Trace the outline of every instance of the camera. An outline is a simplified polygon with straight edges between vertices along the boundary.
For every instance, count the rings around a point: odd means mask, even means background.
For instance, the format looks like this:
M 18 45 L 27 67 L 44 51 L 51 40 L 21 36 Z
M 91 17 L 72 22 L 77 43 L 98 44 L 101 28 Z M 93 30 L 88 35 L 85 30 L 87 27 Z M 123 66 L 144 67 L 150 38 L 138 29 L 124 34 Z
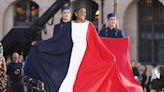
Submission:
M 32 90 L 32 92 L 34 91 L 37 92 L 45 92 L 44 85 L 41 85 L 44 83 L 39 80 L 34 79 L 27 76 L 24 77 L 24 82 L 28 89 L 28 90 Z

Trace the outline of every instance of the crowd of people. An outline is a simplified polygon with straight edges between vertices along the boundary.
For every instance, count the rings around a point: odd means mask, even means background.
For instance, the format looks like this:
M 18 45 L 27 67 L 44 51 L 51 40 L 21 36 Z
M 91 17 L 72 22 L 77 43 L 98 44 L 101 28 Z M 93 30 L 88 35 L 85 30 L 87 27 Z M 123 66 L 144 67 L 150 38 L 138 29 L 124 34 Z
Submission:
M 133 72 L 135 78 L 141 85 L 143 89 L 147 92 L 163 92 L 164 90 L 164 66 L 162 65 L 157 66 L 157 64 L 153 63 L 151 65 L 141 64 L 140 63 L 135 61 L 136 60 L 131 60 L 131 64 Z
M 45 92 L 44 83 L 38 80 L 36 80 L 32 78 L 28 78 L 28 76 L 24 76 L 24 69 L 25 61 L 23 56 L 16 52 L 13 52 L 11 56 L 11 61 L 6 63 L 6 62 L 3 56 L 3 50 L 0 49 L 0 92 Z M 155 90 L 157 92 L 162 92 L 162 88 L 164 88 L 164 66 L 157 66 L 156 64 L 152 64 L 151 72 L 150 74 L 147 67 L 148 66 L 144 64 L 142 65 L 138 64 L 134 64 L 137 62 L 133 60 L 133 61 L 130 62 L 133 64 L 131 64 L 134 75 L 134 77 L 141 85 L 146 91 L 147 92 L 151 92 L 151 90 Z M 108 26 L 100 31 L 99 36 L 103 37 L 116 38 L 121 38 L 125 37 L 123 31 L 117 28 L 117 18 L 115 14 L 113 13 L 109 13 L 107 16 L 108 22 Z M 65 29 L 64 25 L 71 21 L 71 13 L 68 6 L 64 6 L 61 11 L 61 17 L 62 15 L 61 21 L 59 24 L 55 25 L 53 35 L 55 36 L 59 36 L 55 34 L 61 31 L 65 30 Z M 76 21 L 75 19 L 73 22 L 75 25 L 79 23 L 86 23 L 89 21 L 85 20 L 86 13 L 85 8 L 81 8 L 81 7 L 77 9 L 76 8 L 75 14 L 74 12 L 73 18 L 76 17 Z M 37 44 L 38 43 L 34 41 L 32 44 L 33 45 Z

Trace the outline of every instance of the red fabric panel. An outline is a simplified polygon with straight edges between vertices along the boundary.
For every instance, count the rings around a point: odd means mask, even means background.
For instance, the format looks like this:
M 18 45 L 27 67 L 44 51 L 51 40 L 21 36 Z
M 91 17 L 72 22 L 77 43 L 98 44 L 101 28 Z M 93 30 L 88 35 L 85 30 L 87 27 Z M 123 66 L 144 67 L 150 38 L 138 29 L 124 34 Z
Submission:
M 114 56 L 116 56 L 116 62 L 118 63 L 116 63 L 119 73 L 121 77 L 121 79 L 123 82 L 125 86 L 129 91 L 130 92 L 143 92 L 143 89 L 142 88 L 134 78 L 134 77 L 131 66 L 130 65 L 130 58 L 129 51 L 130 45 L 129 38 L 119 38 L 115 39 L 109 38 L 101 38 L 104 43 L 109 50 L 111 51 Z

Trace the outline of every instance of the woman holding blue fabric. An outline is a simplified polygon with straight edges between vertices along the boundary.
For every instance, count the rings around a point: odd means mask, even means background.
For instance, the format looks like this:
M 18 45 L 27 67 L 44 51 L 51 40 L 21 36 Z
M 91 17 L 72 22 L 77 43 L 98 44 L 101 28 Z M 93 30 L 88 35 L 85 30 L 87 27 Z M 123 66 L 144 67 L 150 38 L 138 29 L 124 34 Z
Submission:
M 61 18 L 60 23 L 55 25 L 54 27 L 53 36 L 55 34 L 56 30 L 63 30 L 63 25 L 64 25 L 69 22 L 70 22 L 71 18 L 71 14 L 70 7 L 68 6 L 63 6 L 61 10 Z

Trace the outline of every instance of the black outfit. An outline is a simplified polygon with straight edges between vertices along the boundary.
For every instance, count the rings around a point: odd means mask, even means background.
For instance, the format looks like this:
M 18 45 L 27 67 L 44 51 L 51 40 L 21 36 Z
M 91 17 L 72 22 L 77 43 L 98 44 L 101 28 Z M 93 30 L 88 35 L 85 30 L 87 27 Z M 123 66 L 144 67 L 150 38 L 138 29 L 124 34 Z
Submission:
M 64 28 L 64 24 L 65 25 L 69 23 L 70 22 L 63 22 L 61 18 L 61 20 L 60 23 L 55 25 L 54 28 L 53 35 L 53 37 L 55 33 L 59 31 L 56 30 L 64 30 L 63 26 Z
M 158 79 L 156 83 L 157 86 L 156 90 L 157 92 L 163 88 L 164 88 L 164 71 L 163 73 L 164 69 L 164 66 L 162 70 L 160 70 L 160 79 Z
M 119 29 L 115 28 L 111 29 L 108 27 L 106 28 L 101 30 L 99 34 L 99 36 L 103 37 L 116 38 L 123 38 L 124 36 L 123 31 Z
M 132 67 L 132 69 L 134 76 L 140 77 L 140 75 L 138 69 L 136 67 Z
M 22 70 L 22 63 L 18 62 L 18 63 L 11 62 L 13 63 L 10 63 L 7 67 L 7 75 L 9 76 L 10 88 L 9 87 L 10 92 L 24 92 L 24 89 L 22 81 L 22 74 L 21 76 Z M 20 71 L 19 74 L 15 74 L 15 70 L 16 71 L 19 70 Z
M 145 83 L 147 79 L 147 76 L 145 71 L 141 76 L 142 78 L 141 83 L 141 87 L 142 85 L 143 89 L 146 87 L 147 92 L 150 92 L 150 87 L 149 89 L 150 83 L 150 76 L 147 84 L 145 84 Z

